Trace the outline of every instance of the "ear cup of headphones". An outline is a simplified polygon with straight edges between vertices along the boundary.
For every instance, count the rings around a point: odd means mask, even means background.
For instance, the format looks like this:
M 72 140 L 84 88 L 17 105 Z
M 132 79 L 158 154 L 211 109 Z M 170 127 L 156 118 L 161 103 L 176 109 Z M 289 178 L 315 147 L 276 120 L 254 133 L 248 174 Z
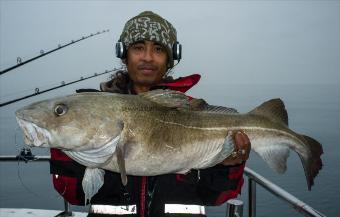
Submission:
M 174 43 L 172 52 L 173 54 L 173 59 L 179 61 L 181 60 L 182 54 L 182 46 L 179 42 L 175 42 L 177 43 Z
M 126 57 L 126 49 L 123 43 L 124 42 L 119 42 L 121 41 L 117 42 L 115 48 L 116 48 L 115 52 L 116 50 L 116 57 L 120 58 L 121 59 L 125 59 Z

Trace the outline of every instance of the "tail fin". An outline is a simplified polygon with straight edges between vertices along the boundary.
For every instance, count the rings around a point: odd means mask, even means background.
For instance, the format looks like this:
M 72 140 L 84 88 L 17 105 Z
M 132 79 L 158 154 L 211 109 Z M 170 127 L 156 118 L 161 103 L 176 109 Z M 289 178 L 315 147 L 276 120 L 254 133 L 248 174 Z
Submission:
M 296 147 L 292 149 L 298 153 L 303 165 L 309 191 L 311 187 L 314 183 L 314 179 L 317 175 L 319 171 L 322 167 L 322 163 L 321 156 L 323 153 L 322 146 L 319 142 L 312 138 L 304 135 L 296 135 L 304 144 L 302 149 Z M 286 110 L 284 104 L 281 99 L 272 99 L 262 104 L 256 108 L 249 112 L 249 114 L 255 114 L 261 116 L 266 117 L 273 121 L 277 123 L 284 123 L 288 128 L 288 115 Z M 281 173 L 285 171 L 286 160 L 288 156 L 287 148 L 293 148 L 289 146 L 282 147 L 278 147 L 274 147 L 271 149 L 265 148 L 265 150 L 260 150 L 258 147 L 258 150 L 253 149 L 260 154 L 260 155 L 269 165 L 272 168 L 276 171 Z
M 306 142 L 306 144 L 310 151 L 311 155 L 312 156 L 303 156 L 299 154 L 299 156 L 302 162 L 304 168 L 305 174 L 307 180 L 308 190 L 311 190 L 311 187 L 314 183 L 314 179 L 317 175 L 319 171 L 322 167 L 322 163 L 321 156 L 323 153 L 322 145 L 319 142 L 312 138 L 304 135 L 301 135 Z
M 251 114 L 255 114 L 263 116 L 268 117 L 273 120 L 277 120 L 276 121 L 285 123 L 288 127 L 288 115 L 283 102 L 281 99 L 277 98 L 278 99 L 272 99 L 268 101 L 265 102 L 256 108 L 249 112 Z

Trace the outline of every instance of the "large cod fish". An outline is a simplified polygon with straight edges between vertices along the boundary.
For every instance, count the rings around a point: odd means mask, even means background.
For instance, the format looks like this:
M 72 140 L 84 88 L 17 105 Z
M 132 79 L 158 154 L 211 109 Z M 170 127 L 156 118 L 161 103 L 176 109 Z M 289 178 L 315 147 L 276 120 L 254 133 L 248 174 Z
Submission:
M 221 162 L 233 153 L 234 146 L 230 135 L 230 131 L 243 130 L 250 138 L 252 149 L 261 156 L 268 165 L 278 173 L 285 172 L 290 149 L 298 154 L 302 162 L 309 191 L 313 184 L 313 180 L 322 167 L 321 154 L 323 153 L 321 144 L 312 138 L 296 133 L 288 128 L 288 117 L 283 102 L 279 99 L 269 100 L 248 113 L 240 114 L 234 109 L 209 105 L 203 100 L 194 99 L 189 101 L 186 95 L 176 91 L 166 90 L 156 90 L 136 95 L 125 95 L 100 92 L 96 93 L 82 93 L 38 102 L 20 109 L 16 113 L 17 120 L 25 135 L 25 143 L 32 146 L 56 148 L 60 149 L 70 157 L 79 163 L 87 167 L 83 180 L 83 189 L 87 198 L 91 198 L 99 189 L 103 183 L 104 169 L 121 173 L 123 185 L 127 182 L 126 175 L 149 176 L 172 173 L 185 173 L 192 169 L 198 169 L 211 167 Z

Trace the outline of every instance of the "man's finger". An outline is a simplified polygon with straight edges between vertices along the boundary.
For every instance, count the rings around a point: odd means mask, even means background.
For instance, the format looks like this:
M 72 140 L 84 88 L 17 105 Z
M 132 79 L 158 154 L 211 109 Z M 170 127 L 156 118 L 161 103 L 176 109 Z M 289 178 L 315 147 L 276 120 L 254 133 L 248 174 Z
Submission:
M 249 157 L 250 147 L 250 145 L 251 147 L 249 138 L 244 132 L 240 131 L 236 133 L 235 138 L 235 142 L 238 149 L 238 151 L 239 149 L 241 154 L 240 158 L 241 157 L 243 161 L 247 160 Z
M 242 132 L 238 131 L 235 135 L 234 137 L 235 145 L 235 149 L 237 150 L 241 149 L 244 143 Z

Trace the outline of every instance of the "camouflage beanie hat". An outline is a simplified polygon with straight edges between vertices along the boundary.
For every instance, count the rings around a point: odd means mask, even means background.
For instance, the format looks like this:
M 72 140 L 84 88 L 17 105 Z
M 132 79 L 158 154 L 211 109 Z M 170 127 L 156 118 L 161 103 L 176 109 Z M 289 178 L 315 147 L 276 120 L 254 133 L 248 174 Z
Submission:
M 169 59 L 168 63 L 171 68 L 174 64 L 172 47 L 177 41 L 177 33 L 175 28 L 166 20 L 160 16 L 150 11 L 145 11 L 127 21 L 120 37 L 120 40 L 125 46 L 127 48 L 132 44 L 139 41 L 147 40 L 156 42 L 162 45 L 166 48 Z

